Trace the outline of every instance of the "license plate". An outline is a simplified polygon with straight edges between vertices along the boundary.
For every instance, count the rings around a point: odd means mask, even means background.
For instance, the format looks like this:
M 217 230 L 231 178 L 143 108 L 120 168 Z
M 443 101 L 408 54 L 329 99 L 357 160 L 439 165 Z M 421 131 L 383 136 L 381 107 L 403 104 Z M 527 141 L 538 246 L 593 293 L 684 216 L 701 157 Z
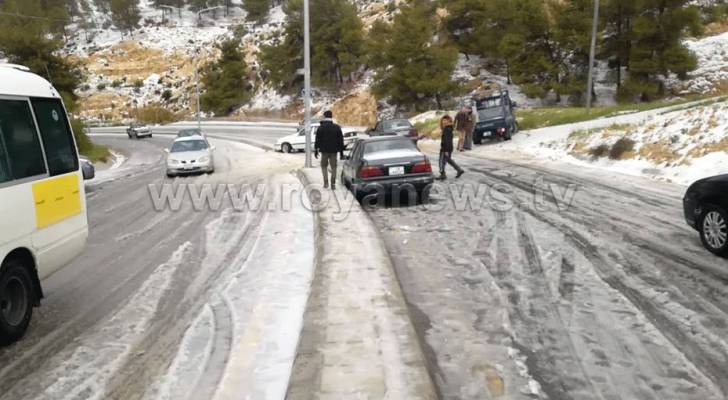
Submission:
M 392 176 L 404 175 L 405 174 L 405 170 L 404 166 L 399 166 L 397 167 L 390 167 L 389 170 L 389 175 Z
M 183 169 L 187 170 L 191 170 L 195 167 L 191 165 L 185 165 L 183 168 Z

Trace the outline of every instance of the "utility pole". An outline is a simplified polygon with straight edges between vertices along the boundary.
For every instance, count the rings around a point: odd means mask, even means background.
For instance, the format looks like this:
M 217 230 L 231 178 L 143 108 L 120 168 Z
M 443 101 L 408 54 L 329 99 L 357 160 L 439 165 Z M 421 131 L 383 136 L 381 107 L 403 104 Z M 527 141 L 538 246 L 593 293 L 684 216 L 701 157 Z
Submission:
M 196 98 L 197 120 L 197 125 L 199 130 L 201 130 L 201 119 L 200 94 L 199 75 L 197 61 L 195 64 L 195 68 L 196 90 Z
M 591 112 L 592 102 L 592 92 L 594 77 L 594 68 L 596 45 L 596 40 L 598 24 L 599 12 L 600 0 L 594 0 L 594 11 L 592 31 L 591 44 L 589 60 L 589 67 L 587 87 L 587 112 Z
M 304 10 L 304 98 L 305 118 L 304 122 L 305 136 L 305 151 L 306 155 L 305 160 L 305 168 L 312 168 L 311 135 L 311 83 L 310 48 L 309 15 L 309 0 L 304 0 L 303 4 Z

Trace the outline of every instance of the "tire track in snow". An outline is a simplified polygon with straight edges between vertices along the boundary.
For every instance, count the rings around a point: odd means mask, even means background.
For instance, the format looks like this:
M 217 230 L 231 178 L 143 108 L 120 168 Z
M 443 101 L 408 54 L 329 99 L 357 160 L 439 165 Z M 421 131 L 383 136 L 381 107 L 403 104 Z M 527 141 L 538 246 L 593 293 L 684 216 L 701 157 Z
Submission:
M 557 218 L 543 213 L 536 212 L 528 207 L 516 202 L 516 207 L 521 211 L 542 222 L 555 228 L 564 234 L 568 241 L 578 249 L 592 264 L 603 281 L 619 292 L 649 319 L 672 345 L 675 349 L 679 351 L 700 371 L 703 376 L 707 377 L 718 387 L 720 392 L 724 395 L 728 393 L 728 377 L 717 372 L 728 370 L 728 358 L 715 353 L 713 349 L 723 349 L 724 344 L 710 339 L 714 336 L 709 332 L 703 331 L 701 341 L 706 341 L 709 345 L 695 343 L 696 326 L 688 327 L 692 332 L 685 332 L 686 326 L 676 320 L 663 309 L 664 304 L 656 304 L 647 297 L 638 289 L 629 284 L 624 276 L 620 277 L 615 272 L 612 261 L 603 255 L 599 248 L 590 240 L 571 226 L 583 225 L 583 215 L 575 215 L 571 212 L 558 214 L 559 217 L 566 217 L 570 223 L 562 222 L 561 218 Z M 480 171 L 489 178 L 494 179 L 500 182 L 510 184 L 523 191 L 529 192 L 534 188 L 526 184 L 505 179 L 496 174 Z M 628 233 L 624 233 L 628 240 L 644 243 L 644 239 L 634 237 Z M 671 250 L 665 254 L 661 254 L 660 258 L 671 258 Z M 690 265 L 695 265 L 676 254 L 677 260 L 685 261 Z M 649 248 L 652 253 L 656 250 Z M 555 201 L 552 195 L 550 198 Z

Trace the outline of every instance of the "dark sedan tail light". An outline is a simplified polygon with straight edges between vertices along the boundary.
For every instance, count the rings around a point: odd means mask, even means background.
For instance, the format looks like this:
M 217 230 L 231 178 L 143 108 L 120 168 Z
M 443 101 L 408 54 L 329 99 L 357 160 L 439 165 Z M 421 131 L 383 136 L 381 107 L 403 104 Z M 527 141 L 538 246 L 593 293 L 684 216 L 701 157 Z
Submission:
M 418 130 L 414 127 L 410 129 L 409 134 L 410 137 L 418 137 Z
M 415 174 L 424 173 L 431 173 L 432 171 L 431 165 L 429 161 L 424 161 L 414 165 L 411 169 L 411 173 Z
M 359 177 L 363 179 L 384 176 L 384 172 L 381 167 L 369 166 L 365 166 L 360 169 L 359 173 Z

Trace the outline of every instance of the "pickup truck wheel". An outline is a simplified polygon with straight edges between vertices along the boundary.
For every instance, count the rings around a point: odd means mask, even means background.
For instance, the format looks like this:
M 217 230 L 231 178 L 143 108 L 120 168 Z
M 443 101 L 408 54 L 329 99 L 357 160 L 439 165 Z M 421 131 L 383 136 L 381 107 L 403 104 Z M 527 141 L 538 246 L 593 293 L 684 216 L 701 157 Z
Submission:
M 706 206 L 703 214 L 700 219 L 699 225 L 699 230 L 702 243 L 711 252 L 719 256 L 724 256 L 728 255 L 728 213 L 724 210 L 715 206 Z
M 475 132 L 473 136 L 473 143 L 477 145 L 483 144 L 482 143 L 483 137 L 483 133 L 481 132 Z
M 32 280 L 28 271 L 20 262 L 13 260 L 8 262 L 4 265 L 0 274 L 0 346 L 6 346 L 13 343 L 21 338 L 26 332 L 31 319 L 35 297 Z

